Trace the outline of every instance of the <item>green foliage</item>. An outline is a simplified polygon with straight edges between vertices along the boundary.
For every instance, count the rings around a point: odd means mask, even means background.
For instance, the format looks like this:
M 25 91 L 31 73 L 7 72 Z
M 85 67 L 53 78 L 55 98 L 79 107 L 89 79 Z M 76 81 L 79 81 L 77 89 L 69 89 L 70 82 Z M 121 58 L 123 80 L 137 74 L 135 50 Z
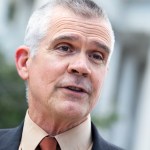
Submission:
M 2 128 L 13 127 L 17 125 L 23 120 L 27 106 L 25 98 L 25 88 L 24 83 L 19 77 L 17 74 L 17 72 L 14 65 L 12 66 L 9 64 L 7 62 L 1 52 L 0 55 L 0 128 Z

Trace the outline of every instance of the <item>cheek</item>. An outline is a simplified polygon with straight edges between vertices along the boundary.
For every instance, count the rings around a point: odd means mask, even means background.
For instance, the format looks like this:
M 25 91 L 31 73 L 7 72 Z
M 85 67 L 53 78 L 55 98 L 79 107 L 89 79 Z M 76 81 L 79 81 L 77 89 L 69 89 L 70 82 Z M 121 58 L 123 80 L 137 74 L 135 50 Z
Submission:
M 103 70 L 99 71 L 99 73 L 97 72 L 95 72 L 95 78 L 94 76 L 93 81 L 94 85 L 93 83 L 94 91 L 95 95 L 99 96 L 101 89 L 102 86 L 105 78 L 106 72 L 106 70 Z
M 93 85 L 93 92 L 91 100 L 91 106 L 92 110 L 93 108 L 96 104 L 99 98 L 101 92 L 101 88 L 105 77 L 105 71 L 101 71 L 100 73 L 96 72 L 95 77 L 93 79 L 93 83 L 92 81 Z
M 58 78 L 66 72 L 66 67 L 67 65 L 62 63 L 59 59 L 58 61 L 54 60 L 56 61 L 50 61 L 42 65 L 41 69 L 40 73 L 41 71 L 41 77 L 39 77 L 43 80 L 46 80 L 47 83 L 51 83 L 52 82 L 57 81 Z

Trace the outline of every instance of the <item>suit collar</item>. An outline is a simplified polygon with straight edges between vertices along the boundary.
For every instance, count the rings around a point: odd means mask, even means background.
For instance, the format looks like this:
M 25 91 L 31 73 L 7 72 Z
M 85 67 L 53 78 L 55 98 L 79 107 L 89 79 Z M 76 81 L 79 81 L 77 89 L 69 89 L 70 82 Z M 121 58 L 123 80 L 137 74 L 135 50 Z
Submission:
M 0 139 L 0 144 L 1 142 L 0 146 L 0 150 L 7 150 L 5 149 L 13 150 L 17 150 L 20 144 L 22 134 L 23 126 L 23 122 L 21 125 L 16 128 L 10 129 L 7 130 L 5 134 L 4 134 L 2 139 Z
M 92 129 L 92 133 L 93 145 L 92 150 L 103 150 L 99 148 L 102 146 L 101 145 L 100 141 L 102 140 L 94 124 L 92 122 L 92 127 L 91 125 Z
M 109 143 L 106 141 L 100 136 L 98 131 L 93 123 L 92 124 L 92 131 L 93 145 L 92 150 L 105 150 L 103 149 L 108 150 L 124 150 L 114 145 Z

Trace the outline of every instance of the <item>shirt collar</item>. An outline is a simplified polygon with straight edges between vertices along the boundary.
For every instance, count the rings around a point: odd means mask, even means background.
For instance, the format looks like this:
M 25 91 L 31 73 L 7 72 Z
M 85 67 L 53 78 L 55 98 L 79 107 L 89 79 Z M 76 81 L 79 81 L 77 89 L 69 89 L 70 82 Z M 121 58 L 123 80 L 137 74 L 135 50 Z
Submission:
M 89 115 L 86 121 L 85 121 L 79 125 L 63 133 L 56 136 L 55 137 L 60 145 L 62 150 L 88 150 L 90 149 L 92 145 L 91 128 L 91 120 L 90 115 Z
M 28 113 L 28 110 L 25 117 L 25 119 L 23 131 L 21 143 L 21 149 L 24 150 L 35 150 L 35 149 L 39 143 L 44 137 L 48 135 L 47 133 L 36 124 L 32 121 Z
M 61 150 L 81 150 L 85 149 L 87 150 L 91 149 L 92 145 L 91 128 L 91 118 L 89 114 L 88 118 L 84 122 L 77 126 L 65 132 L 55 136 L 61 148 Z M 39 143 L 44 137 L 48 135 L 47 133 L 36 124 L 32 121 L 27 111 L 25 118 L 24 126 L 23 131 L 21 143 L 20 148 L 21 150 L 25 150 L 27 149 L 31 150 L 35 150 L 35 149 Z

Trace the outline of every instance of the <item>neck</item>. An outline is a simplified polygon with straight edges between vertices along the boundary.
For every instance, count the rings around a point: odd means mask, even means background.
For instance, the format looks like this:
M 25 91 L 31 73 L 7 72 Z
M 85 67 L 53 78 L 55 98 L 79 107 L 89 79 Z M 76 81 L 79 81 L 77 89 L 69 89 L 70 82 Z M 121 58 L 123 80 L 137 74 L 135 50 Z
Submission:
M 79 125 L 89 118 L 86 116 L 81 119 L 72 118 L 62 117 L 56 117 L 55 115 L 55 117 L 48 115 L 48 116 L 40 114 L 37 115 L 37 113 L 33 114 L 35 113 L 30 113 L 30 112 L 29 110 L 29 115 L 32 121 L 35 123 L 46 132 L 50 135 L 53 136 L 60 134 L 73 128 Z

